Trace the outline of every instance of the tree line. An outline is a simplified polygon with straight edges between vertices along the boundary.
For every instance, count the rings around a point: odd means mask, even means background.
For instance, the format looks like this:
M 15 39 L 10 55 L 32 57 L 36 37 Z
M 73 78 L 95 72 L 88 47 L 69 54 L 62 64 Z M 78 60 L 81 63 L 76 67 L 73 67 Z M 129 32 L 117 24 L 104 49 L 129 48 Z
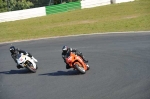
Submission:
M 28 9 L 33 8 L 46 6 L 55 5 L 63 3 L 67 3 L 72 2 L 79 1 L 81 0 L 0 0 L 0 12 L 14 11 L 19 10 Z

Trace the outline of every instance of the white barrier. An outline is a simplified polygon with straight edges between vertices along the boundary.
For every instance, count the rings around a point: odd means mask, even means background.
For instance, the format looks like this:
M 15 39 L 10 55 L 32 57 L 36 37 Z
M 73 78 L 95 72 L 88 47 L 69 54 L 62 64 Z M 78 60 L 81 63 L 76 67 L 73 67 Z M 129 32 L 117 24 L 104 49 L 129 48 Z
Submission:
M 28 9 L 24 10 L 14 11 L 2 13 L 0 13 L 0 22 L 13 21 L 18 20 L 31 18 L 36 17 L 45 16 L 46 15 L 45 8 L 46 7 L 41 7 L 39 8 Z
M 100 6 L 107 5 L 111 4 L 110 0 L 82 0 L 81 3 L 81 9 L 88 8 L 90 8 Z
M 128 2 L 135 1 L 133 0 L 114 0 L 114 3 L 119 3 Z
M 88 8 L 96 7 L 99 6 L 108 5 L 112 3 L 120 3 L 133 1 L 135 0 L 82 0 L 81 3 L 81 9 Z

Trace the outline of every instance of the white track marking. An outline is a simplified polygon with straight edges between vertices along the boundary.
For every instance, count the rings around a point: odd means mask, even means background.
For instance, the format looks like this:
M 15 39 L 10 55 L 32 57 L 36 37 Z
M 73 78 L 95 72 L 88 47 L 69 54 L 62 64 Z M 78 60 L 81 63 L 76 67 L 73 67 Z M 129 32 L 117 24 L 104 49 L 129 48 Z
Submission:
M 19 42 L 29 41 L 42 40 L 47 39 L 58 38 L 71 37 L 82 36 L 86 35 L 84 36 L 88 35 L 86 36 L 91 35 L 95 35 L 99 34 L 103 35 L 108 34 L 115 34 L 128 33 L 150 33 L 150 31 L 128 31 L 126 32 L 108 32 L 94 33 L 86 34 L 72 35 L 61 36 L 49 37 L 42 38 L 32 39 L 22 40 L 18 40 L 7 42 L 1 42 L 0 44 L 12 43 Z

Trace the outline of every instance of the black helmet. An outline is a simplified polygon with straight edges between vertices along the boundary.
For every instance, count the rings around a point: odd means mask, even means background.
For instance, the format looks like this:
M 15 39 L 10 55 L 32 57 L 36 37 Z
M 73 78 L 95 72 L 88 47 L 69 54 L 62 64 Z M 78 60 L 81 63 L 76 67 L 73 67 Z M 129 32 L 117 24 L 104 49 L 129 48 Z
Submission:
M 15 53 L 16 50 L 14 46 L 11 46 L 10 49 L 10 51 L 12 54 Z
M 68 47 L 67 46 L 63 46 L 62 49 L 62 51 L 66 53 L 68 51 Z

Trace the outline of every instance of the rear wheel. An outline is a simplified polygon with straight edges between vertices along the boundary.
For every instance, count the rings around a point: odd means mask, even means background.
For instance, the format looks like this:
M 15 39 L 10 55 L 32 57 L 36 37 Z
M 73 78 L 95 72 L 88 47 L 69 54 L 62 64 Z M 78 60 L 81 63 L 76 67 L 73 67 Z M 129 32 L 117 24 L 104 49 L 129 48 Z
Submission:
M 77 64 L 75 64 L 75 67 L 80 73 L 85 74 L 86 73 L 85 69 L 81 66 L 80 66 Z

